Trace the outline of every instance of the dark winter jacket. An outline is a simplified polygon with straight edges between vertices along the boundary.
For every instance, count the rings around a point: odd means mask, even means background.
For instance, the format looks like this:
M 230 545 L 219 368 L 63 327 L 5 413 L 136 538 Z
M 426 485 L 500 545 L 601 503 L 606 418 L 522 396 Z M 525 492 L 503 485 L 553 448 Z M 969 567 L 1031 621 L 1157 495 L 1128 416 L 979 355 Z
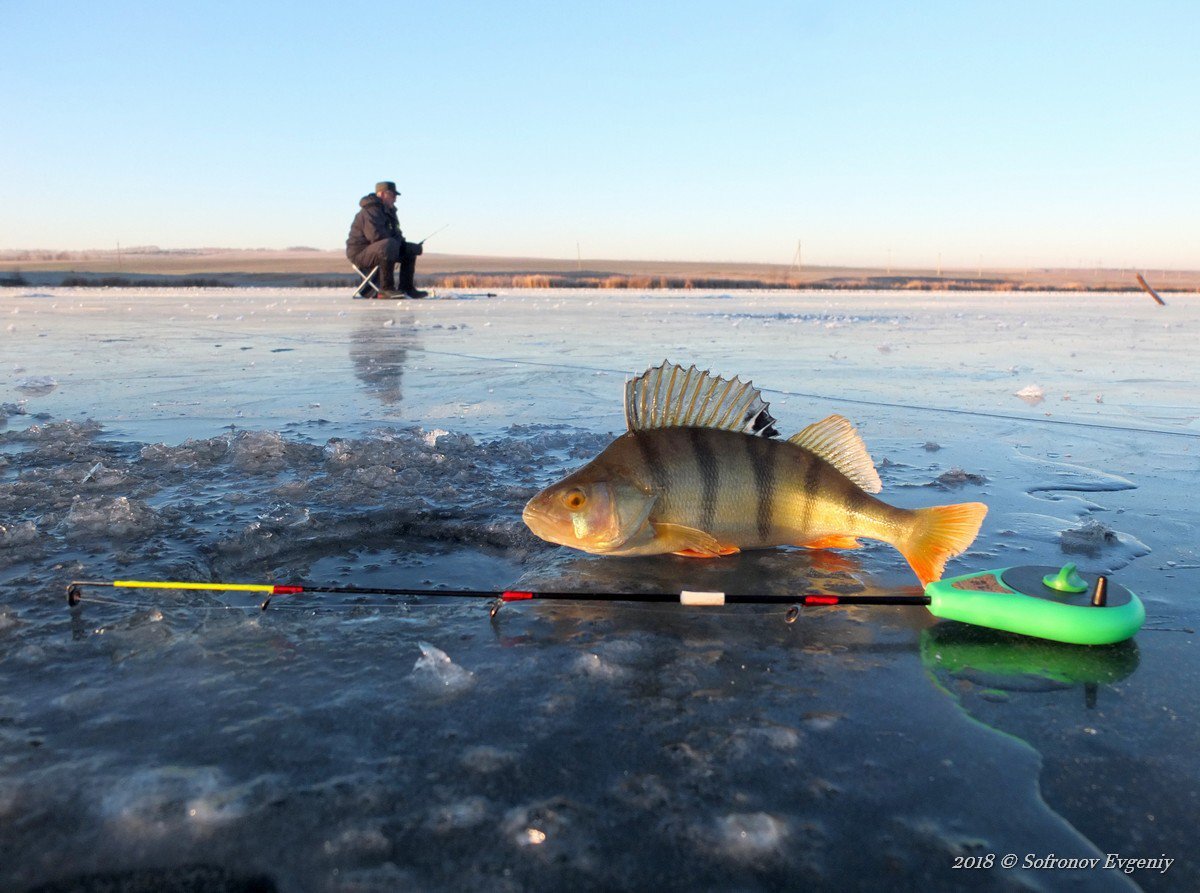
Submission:
M 397 239 L 403 244 L 404 238 L 398 222 L 398 217 L 395 209 L 386 207 L 378 196 L 372 193 L 365 196 L 360 200 L 360 209 L 352 223 L 346 245 L 347 254 L 352 255 L 369 245 L 382 240 L 392 238 Z

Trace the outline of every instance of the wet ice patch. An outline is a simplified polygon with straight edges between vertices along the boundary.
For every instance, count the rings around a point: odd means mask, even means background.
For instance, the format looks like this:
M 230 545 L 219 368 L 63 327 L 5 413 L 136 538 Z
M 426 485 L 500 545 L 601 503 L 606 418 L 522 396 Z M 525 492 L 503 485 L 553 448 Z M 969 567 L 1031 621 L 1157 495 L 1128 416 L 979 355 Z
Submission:
M 355 826 L 346 828 L 336 835 L 325 840 L 322 846 L 323 853 L 343 859 L 357 859 L 372 860 L 387 854 L 390 850 L 391 842 L 379 827 L 373 823 L 363 826 Z
M 1029 493 L 1059 490 L 1086 492 L 1112 492 L 1135 489 L 1136 485 L 1127 479 L 1118 475 L 1079 465 L 1036 458 L 1018 454 L 1017 458 L 1037 465 L 1037 477 L 1042 478 L 1026 488 Z
M 501 826 L 504 839 L 520 849 L 537 852 L 545 858 L 574 863 L 579 867 L 588 860 L 585 847 L 573 847 L 569 845 L 574 834 L 577 817 L 573 806 L 567 799 L 553 798 L 514 808 L 506 813 Z
M 230 787 L 221 771 L 210 767 L 165 767 L 139 771 L 119 781 L 100 800 L 101 817 L 132 837 L 160 837 L 186 829 L 203 832 L 209 827 L 233 821 L 246 812 L 242 791 Z
M 484 823 L 488 816 L 488 803 L 483 797 L 473 796 L 463 800 L 434 807 L 428 818 L 428 826 L 436 833 L 445 833 L 475 827 Z
M 738 861 L 752 862 L 781 855 L 789 832 L 787 822 L 766 813 L 733 813 L 716 820 L 713 836 L 713 842 L 716 848 L 727 856 Z
M 469 770 L 482 774 L 489 774 L 501 771 L 509 768 L 517 762 L 517 754 L 512 751 L 488 745 L 481 745 L 468 748 L 463 752 L 461 759 L 462 765 Z
M 445 652 L 426 642 L 422 641 L 418 643 L 422 656 L 415 662 L 411 678 L 418 688 L 430 693 L 441 694 L 457 694 L 469 688 L 474 683 L 474 673 L 454 663 Z
M 14 630 L 20 626 L 20 622 L 15 614 L 7 611 L 0 611 L 0 635 L 10 630 Z
M 58 382 L 53 376 L 33 376 L 19 379 L 14 383 L 14 389 L 30 396 L 38 397 L 50 394 L 58 387 Z

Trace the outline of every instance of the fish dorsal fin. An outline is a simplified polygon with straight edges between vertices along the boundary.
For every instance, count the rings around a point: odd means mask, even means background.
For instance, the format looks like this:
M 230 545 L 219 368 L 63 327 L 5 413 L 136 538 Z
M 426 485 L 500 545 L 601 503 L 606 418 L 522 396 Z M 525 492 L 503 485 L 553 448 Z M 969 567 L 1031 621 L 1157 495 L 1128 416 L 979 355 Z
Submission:
M 771 426 L 775 420 L 768 411 L 768 405 L 751 382 L 722 378 L 697 369 L 694 365 L 685 370 L 682 366 L 666 362 L 650 369 L 626 383 L 625 398 L 625 414 L 628 431 L 681 427 L 697 427 L 716 428 L 767 437 L 775 436 L 779 432 Z
M 852 424 L 842 416 L 835 414 L 804 428 L 788 441 L 809 451 L 828 462 L 867 493 L 877 493 L 881 491 L 882 485 L 873 461 L 863 441 Z

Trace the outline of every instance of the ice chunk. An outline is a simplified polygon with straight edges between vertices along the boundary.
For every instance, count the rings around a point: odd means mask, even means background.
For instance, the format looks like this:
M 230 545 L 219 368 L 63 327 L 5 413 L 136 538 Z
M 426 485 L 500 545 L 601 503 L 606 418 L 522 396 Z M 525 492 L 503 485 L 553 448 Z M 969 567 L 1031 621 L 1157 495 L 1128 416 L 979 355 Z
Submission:
M 230 439 L 223 437 L 215 437 L 202 440 L 188 439 L 178 446 L 174 447 L 163 444 L 151 444 L 142 448 L 140 456 L 142 461 L 151 465 L 181 470 L 211 467 L 222 460 L 230 449 Z
M 18 403 L 7 402 L 0 404 L 0 420 L 4 420 L 12 416 L 26 414 L 26 409 L 23 401 Z
M 285 465 L 285 443 L 282 436 L 277 432 L 253 431 L 242 431 L 237 434 L 231 445 L 231 460 L 233 465 L 241 470 L 258 473 L 282 470 Z
M 1116 532 L 1101 522 L 1091 519 L 1076 528 L 1062 531 L 1060 535 L 1062 550 L 1066 553 L 1076 553 L 1096 557 L 1101 550 L 1119 544 L 1119 538 Z
M 606 681 L 617 681 L 627 676 L 627 671 L 622 667 L 604 659 L 597 653 L 587 653 L 579 656 L 575 663 L 575 671 L 594 679 L 598 679 Z
M 90 500 L 76 495 L 63 522 L 66 534 L 70 537 L 96 536 L 112 539 L 123 539 L 148 535 L 159 527 L 159 519 L 155 511 L 143 502 L 123 496 L 114 498 L 106 497 Z
M 968 484 L 977 486 L 985 484 L 988 480 L 985 476 L 967 472 L 957 466 L 939 476 L 931 485 L 944 489 L 951 489 L 961 487 Z
M 36 541 L 39 535 L 36 524 L 30 520 L 9 525 L 0 524 L 0 549 L 14 548 L 27 546 Z
M 422 655 L 415 663 L 412 675 L 413 679 L 421 688 L 434 693 L 459 693 L 470 687 L 474 683 L 473 673 L 454 663 L 445 652 L 426 642 L 418 642 Z
M 424 440 L 427 445 L 432 448 L 436 447 L 438 438 L 448 434 L 451 432 L 438 428 L 425 433 Z
M 1041 386 L 1035 384 L 1031 384 L 1016 392 L 1015 395 L 1031 406 L 1041 403 L 1045 398 L 1044 391 Z
M 60 451 L 68 447 L 90 440 L 103 430 L 102 425 L 89 419 L 80 424 L 68 419 L 63 422 L 31 426 L 14 438 L 20 441 L 34 443 L 45 443 Z

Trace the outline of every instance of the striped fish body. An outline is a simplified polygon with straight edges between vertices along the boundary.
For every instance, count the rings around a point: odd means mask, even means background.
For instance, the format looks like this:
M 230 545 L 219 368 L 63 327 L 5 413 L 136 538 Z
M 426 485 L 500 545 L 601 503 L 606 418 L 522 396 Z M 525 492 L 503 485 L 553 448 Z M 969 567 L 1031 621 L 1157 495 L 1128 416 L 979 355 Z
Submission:
M 655 500 L 648 517 L 650 524 L 703 531 L 714 539 L 722 552 L 787 545 L 854 547 L 851 538 L 861 536 L 893 543 L 904 536 L 914 525 L 914 512 L 891 506 L 869 494 L 826 461 L 793 443 L 719 429 L 688 427 L 629 432 L 616 440 L 578 474 L 598 480 L 621 477 Z M 634 544 L 609 554 L 652 554 L 664 552 L 704 552 L 679 548 L 670 535 Z
M 626 383 L 625 407 L 628 430 L 588 464 L 537 494 L 525 507 L 522 519 L 542 539 L 597 554 L 624 556 L 672 553 L 708 559 L 745 549 L 792 545 L 814 548 L 857 548 L 857 536 L 881 540 L 900 550 L 923 584 L 939 579 L 946 561 L 966 549 L 976 536 L 988 508 L 979 502 L 901 510 L 873 496 L 882 486 L 873 462 L 852 424 L 836 414 L 808 426 L 787 440 L 779 440 L 767 406 L 752 385 L 665 363 Z

